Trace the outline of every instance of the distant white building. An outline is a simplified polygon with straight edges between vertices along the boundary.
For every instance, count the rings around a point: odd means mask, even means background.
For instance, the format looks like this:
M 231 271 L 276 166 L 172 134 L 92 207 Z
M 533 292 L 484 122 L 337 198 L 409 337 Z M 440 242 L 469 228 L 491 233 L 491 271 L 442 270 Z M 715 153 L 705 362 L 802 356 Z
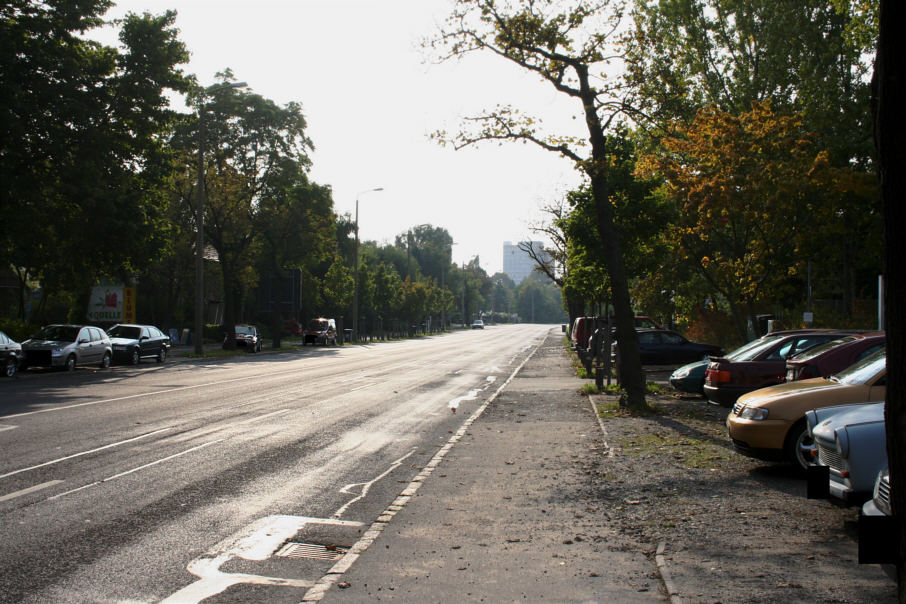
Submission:
M 530 275 L 537 263 L 519 246 L 527 247 L 529 244 L 539 257 L 544 258 L 548 257 L 547 253 L 544 249 L 543 242 L 537 241 L 532 241 L 528 242 L 520 242 L 515 244 L 511 242 L 504 242 L 503 247 L 503 272 L 506 274 L 517 284 Z

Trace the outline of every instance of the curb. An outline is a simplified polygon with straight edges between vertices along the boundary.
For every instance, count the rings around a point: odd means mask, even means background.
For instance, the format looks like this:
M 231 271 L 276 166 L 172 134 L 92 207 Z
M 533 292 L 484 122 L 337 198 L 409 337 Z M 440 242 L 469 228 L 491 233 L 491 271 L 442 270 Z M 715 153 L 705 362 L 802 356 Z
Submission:
M 679 593 L 674 584 L 667 563 L 666 558 L 664 554 L 666 550 L 666 542 L 659 542 L 655 556 L 656 570 L 659 578 L 663 584 L 670 600 L 671 604 L 682 604 L 682 599 L 678 596 Z M 588 397 L 592 411 L 597 421 L 603 437 L 603 445 L 606 452 L 605 457 L 614 457 L 614 450 L 608 442 L 609 436 L 604 425 L 603 420 L 598 412 L 597 405 L 601 399 L 601 395 L 589 394 Z
M 416 476 L 408 484 L 388 507 L 371 525 L 359 541 L 355 543 L 343 557 L 317 581 L 301 598 L 301 602 L 317 602 L 324 598 L 328 591 L 366 550 L 373 544 L 396 514 L 402 511 L 424 482 L 434 471 L 446 455 L 462 438 L 472 425 L 511 382 L 541 347 L 542 340 L 497 389 L 462 425 Z

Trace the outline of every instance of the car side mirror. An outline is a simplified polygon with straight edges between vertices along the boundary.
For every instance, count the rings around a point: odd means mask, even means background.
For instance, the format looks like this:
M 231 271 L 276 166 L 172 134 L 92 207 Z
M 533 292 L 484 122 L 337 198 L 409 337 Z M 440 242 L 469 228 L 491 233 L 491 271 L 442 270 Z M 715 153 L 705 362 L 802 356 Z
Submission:
M 150 339 L 150 337 L 148 336 L 141 336 L 140 339 L 140 341 L 142 341 Z

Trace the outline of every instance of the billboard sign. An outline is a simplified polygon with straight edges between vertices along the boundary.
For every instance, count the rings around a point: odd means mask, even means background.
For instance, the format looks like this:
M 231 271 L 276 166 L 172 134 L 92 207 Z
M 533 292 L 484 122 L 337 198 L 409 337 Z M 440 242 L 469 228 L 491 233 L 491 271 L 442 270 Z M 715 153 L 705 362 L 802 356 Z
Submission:
M 87 313 L 89 321 L 98 323 L 113 322 L 135 322 L 135 288 L 118 285 L 93 286 Z

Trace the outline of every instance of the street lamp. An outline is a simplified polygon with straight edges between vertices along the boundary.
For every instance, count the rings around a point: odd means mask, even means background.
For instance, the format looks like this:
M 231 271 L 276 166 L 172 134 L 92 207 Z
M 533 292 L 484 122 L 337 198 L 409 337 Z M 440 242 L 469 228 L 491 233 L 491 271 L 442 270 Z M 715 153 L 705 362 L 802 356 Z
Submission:
M 203 289 L 204 259 L 204 231 L 205 177 L 204 173 L 205 131 L 204 123 L 206 110 L 205 99 L 208 95 L 221 90 L 231 88 L 243 88 L 248 85 L 244 82 L 216 84 L 201 91 L 198 109 L 199 116 L 198 145 L 197 203 L 196 208 L 196 216 L 195 301 L 195 326 L 194 351 L 196 355 L 203 355 L 204 303 Z
M 355 215 L 355 227 L 354 274 L 354 289 L 353 312 L 352 342 L 358 341 L 358 274 L 359 252 L 358 213 L 359 201 L 359 197 L 365 193 L 383 191 L 383 187 L 379 187 L 359 192 L 356 196 Z

